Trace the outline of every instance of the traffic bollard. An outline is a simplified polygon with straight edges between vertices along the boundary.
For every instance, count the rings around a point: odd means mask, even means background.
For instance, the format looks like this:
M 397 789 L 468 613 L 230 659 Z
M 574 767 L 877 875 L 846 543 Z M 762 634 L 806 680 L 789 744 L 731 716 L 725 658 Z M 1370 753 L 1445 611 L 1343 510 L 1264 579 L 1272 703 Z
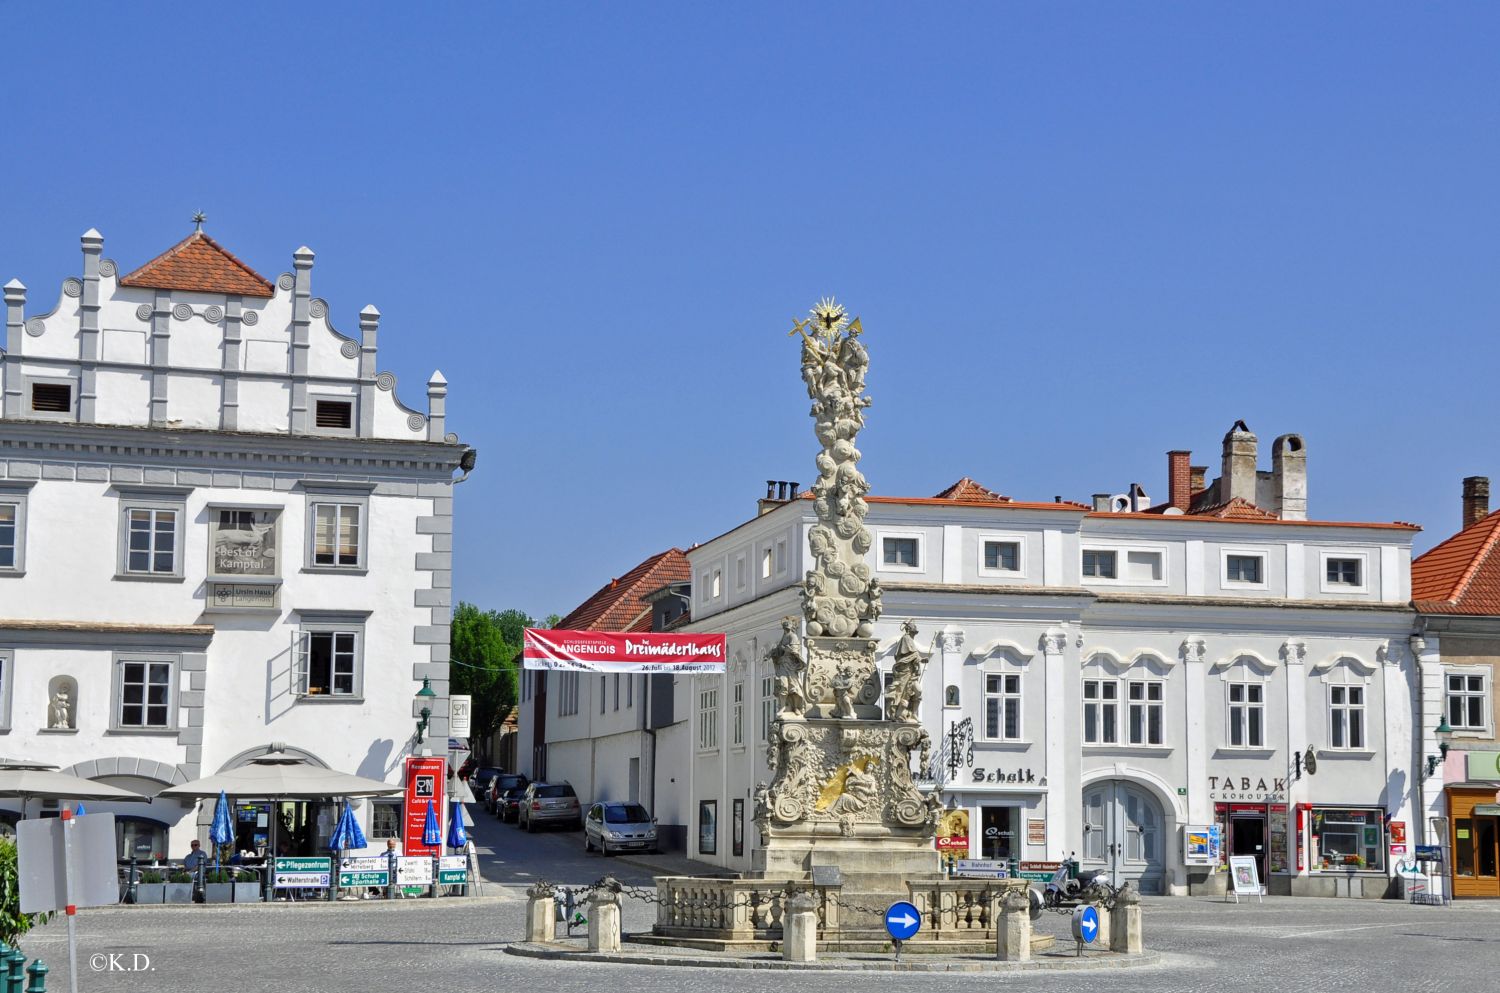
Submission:
M 1125 954 L 1139 954 L 1143 951 L 1140 895 L 1132 884 L 1127 882 L 1120 890 L 1115 900 L 1115 905 L 1110 917 L 1110 924 L 1112 929 L 1110 947 L 1112 951 Z
M 26 987 L 24 993 L 46 993 L 46 985 L 45 978 L 49 970 L 42 960 L 36 959 L 26 971 L 31 980 Z
M 783 928 L 783 960 L 802 963 L 816 961 L 817 925 L 816 902 L 811 890 L 798 890 L 787 899 Z
M 1005 892 L 1000 901 L 1000 911 L 996 929 L 996 958 L 1001 961 L 1020 962 L 1029 961 L 1031 956 L 1031 936 L 1030 903 L 1023 891 L 1012 889 Z

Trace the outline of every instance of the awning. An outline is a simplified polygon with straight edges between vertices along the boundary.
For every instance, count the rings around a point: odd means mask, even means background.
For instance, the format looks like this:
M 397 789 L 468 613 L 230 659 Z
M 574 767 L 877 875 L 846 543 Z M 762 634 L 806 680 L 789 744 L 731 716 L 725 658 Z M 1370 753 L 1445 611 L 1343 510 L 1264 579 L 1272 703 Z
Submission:
M 1476 804 L 1472 809 L 1472 814 L 1476 816 L 1500 816 L 1500 803 L 1489 803 L 1487 804 Z

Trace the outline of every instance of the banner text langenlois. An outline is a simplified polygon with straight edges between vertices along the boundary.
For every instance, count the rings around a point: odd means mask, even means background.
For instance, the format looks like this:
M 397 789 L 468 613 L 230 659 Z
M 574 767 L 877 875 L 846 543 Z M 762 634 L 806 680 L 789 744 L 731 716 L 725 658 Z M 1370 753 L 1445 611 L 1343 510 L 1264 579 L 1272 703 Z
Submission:
M 724 634 L 679 634 L 604 632 L 527 628 L 525 632 L 523 659 L 525 669 L 612 672 L 722 672 L 725 668 L 726 638 Z

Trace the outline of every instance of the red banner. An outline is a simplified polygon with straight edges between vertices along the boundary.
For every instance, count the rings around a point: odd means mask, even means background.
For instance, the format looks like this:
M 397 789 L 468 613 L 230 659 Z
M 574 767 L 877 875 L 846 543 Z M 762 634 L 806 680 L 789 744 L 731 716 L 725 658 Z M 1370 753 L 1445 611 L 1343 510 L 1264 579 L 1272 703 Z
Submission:
M 403 812 L 403 839 L 404 855 L 411 856 L 442 854 L 442 845 L 432 846 L 423 844 L 422 840 L 428 807 L 431 803 L 438 821 L 440 839 L 443 835 L 444 819 L 444 792 L 446 776 L 446 759 L 439 757 L 407 757 L 405 768 L 406 773 Z
M 552 670 L 578 670 L 600 672 L 724 672 L 727 637 L 723 634 L 620 633 L 527 628 L 525 632 L 523 659 L 525 669 Z

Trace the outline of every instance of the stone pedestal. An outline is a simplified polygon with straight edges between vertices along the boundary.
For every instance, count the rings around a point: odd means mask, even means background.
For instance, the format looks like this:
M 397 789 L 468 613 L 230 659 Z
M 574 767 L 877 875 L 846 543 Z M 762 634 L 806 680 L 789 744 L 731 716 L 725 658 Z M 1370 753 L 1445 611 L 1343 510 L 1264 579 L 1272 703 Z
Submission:
M 607 877 L 591 894 L 588 900 L 588 949 L 592 952 L 619 952 L 621 947 L 621 932 L 620 899 L 618 884 Z
M 790 898 L 783 928 L 782 952 L 784 960 L 794 962 L 816 962 L 816 951 L 818 926 L 815 901 L 811 893 L 800 890 Z
M 531 942 L 549 942 L 555 939 L 555 895 L 552 887 L 543 885 L 534 885 L 527 890 L 528 900 L 526 914 L 526 941 Z
M 1029 902 L 1024 894 L 1009 890 L 1000 901 L 1000 911 L 996 928 L 996 959 L 1003 961 L 1020 962 L 1029 961 L 1031 956 L 1031 928 Z
M 1128 882 L 1121 890 L 1116 898 L 1114 911 L 1110 915 L 1110 947 L 1112 951 L 1132 955 L 1139 954 L 1143 951 L 1141 920 L 1141 908 L 1139 894 Z
M 1099 927 L 1093 946 L 1100 950 L 1110 950 L 1112 946 L 1112 913 L 1101 903 L 1093 903 L 1098 915 Z

